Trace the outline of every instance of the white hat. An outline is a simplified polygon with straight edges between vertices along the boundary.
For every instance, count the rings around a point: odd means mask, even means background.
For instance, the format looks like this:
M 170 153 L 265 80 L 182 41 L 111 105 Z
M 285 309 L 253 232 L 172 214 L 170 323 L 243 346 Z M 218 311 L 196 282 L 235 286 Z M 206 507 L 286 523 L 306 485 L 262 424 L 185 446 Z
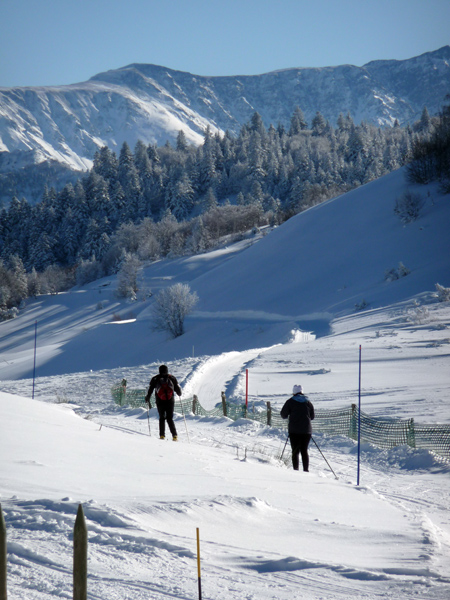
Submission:
M 301 393 L 302 393 L 303 389 L 301 385 L 294 385 L 293 388 L 293 394 L 295 395 Z

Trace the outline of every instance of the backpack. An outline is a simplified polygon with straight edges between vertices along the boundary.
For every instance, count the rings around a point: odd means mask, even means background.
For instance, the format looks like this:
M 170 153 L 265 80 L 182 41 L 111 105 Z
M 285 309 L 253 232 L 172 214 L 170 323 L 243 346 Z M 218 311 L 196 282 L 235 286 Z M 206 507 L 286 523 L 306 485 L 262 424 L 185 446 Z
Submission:
M 162 400 L 170 400 L 173 398 L 174 388 L 174 384 L 169 374 L 168 376 L 161 377 L 158 381 L 156 388 L 156 397 Z

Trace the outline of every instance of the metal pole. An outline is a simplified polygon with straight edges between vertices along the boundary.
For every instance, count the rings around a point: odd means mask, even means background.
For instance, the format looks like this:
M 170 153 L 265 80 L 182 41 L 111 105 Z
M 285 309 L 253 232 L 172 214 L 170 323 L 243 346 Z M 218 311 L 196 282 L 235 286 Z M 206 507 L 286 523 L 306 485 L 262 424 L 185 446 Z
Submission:
M 3 515 L 1 504 L 0 505 L 0 600 L 7 600 L 7 545 L 6 526 L 5 521 Z
M 149 405 L 147 409 L 148 423 L 149 435 L 151 438 L 150 418 L 149 420 Z
M 35 332 L 34 351 L 34 358 L 33 377 L 32 395 L 32 399 L 34 399 L 35 383 L 36 363 L 36 356 L 37 336 L 37 319 L 35 322 Z
M 289 434 L 288 434 L 283 450 L 281 455 L 280 460 L 282 460 L 287 443 L 289 439 Z
M 322 452 L 320 448 L 313 437 L 311 435 L 311 438 L 314 443 L 322 456 L 330 469 L 335 477 L 337 480 L 338 478 L 334 471 L 325 457 Z
M 200 545 L 199 528 L 196 528 L 197 538 L 197 558 L 198 578 L 198 586 L 199 600 L 203 599 L 202 598 L 201 579 L 200 553 Z
M 359 377 L 358 400 L 358 441 L 357 462 L 357 485 L 360 486 L 360 457 L 361 435 L 361 344 L 359 347 Z
M 190 440 L 187 425 L 186 419 L 185 415 L 184 410 L 182 399 L 180 396 L 180 402 L 183 416 L 185 425 L 186 433 L 187 433 L 188 443 L 190 443 Z

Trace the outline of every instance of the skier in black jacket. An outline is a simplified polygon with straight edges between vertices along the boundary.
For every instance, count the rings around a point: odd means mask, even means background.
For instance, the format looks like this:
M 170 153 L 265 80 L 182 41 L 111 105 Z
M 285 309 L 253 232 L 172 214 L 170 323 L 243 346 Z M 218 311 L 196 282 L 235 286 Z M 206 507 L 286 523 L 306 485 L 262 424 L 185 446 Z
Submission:
M 148 390 L 144 401 L 151 407 L 150 399 L 154 390 L 155 392 L 156 404 L 159 415 L 159 423 L 160 439 L 165 439 L 165 423 L 166 419 L 174 441 L 177 441 L 177 431 L 173 420 L 174 406 L 175 402 L 174 391 L 180 398 L 182 393 L 176 378 L 168 372 L 168 367 L 162 364 L 159 368 L 159 374 L 154 376 L 150 381 Z
M 302 458 L 303 471 L 309 472 L 309 461 L 308 448 L 312 435 L 312 426 L 311 422 L 314 418 L 314 409 L 313 405 L 303 393 L 301 385 L 294 385 L 293 390 L 293 396 L 287 400 L 282 409 L 280 414 L 283 419 L 289 418 L 288 430 L 290 442 L 292 450 L 292 462 L 294 470 L 299 470 L 299 452 Z

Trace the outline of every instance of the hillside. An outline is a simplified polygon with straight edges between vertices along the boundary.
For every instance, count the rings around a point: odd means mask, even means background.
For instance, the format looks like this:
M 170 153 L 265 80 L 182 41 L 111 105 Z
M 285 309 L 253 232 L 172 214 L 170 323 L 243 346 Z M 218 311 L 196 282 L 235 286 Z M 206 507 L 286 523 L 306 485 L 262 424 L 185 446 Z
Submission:
M 241 351 L 270 346 L 291 339 L 293 330 L 311 331 L 319 336 L 329 332 L 335 318 L 354 313 L 356 305 L 366 304 L 370 310 L 409 300 L 418 294 L 435 291 L 435 283 L 450 287 L 450 241 L 447 233 L 450 220 L 450 204 L 433 186 L 415 188 L 425 200 L 422 216 L 415 222 L 404 225 L 394 213 L 395 201 L 408 187 L 405 181 L 405 173 L 402 169 L 365 186 L 301 213 L 267 235 L 251 236 L 240 243 L 201 255 L 156 261 L 143 269 L 141 286 L 154 295 L 160 288 L 177 282 L 188 283 L 198 294 L 200 300 L 195 312 L 188 320 L 186 334 L 175 340 L 168 340 L 165 334 L 153 332 L 151 314 L 153 297 L 134 303 L 121 302 L 115 297 L 116 277 L 111 277 L 56 296 L 43 296 L 29 303 L 16 320 L 0 324 L 1 379 L 31 377 L 33 366 L 27 353 L 34 342 L 34 320 L 39 322 L 38 372 L 42 375 L 130 366 L 157 361 L 220 353 L 226 350 Z M 385 280 L 385 271 L 398 268 L 400 261 L 411 271 L 408 276 L 389 282 Z M 86 345 L 98 349 L 94 355 L 84 352 Z M 116 319 L 120 317 L 133 322 L 121 325 Z
M 202 299 L 200 309 L 215 311 L 262 311 L 268 315 L 281 315 L 299 322 L 314 315 L 327 321 L 339 315 L 348 313 L 364 300 L 370 307 L 377 307 L 403 300 L 425 290 L 431 290 L 440 279 L 448 281 L 450 270 L 450 241 L 446 232 L 450 218 L 448 202 L 435 189 L 408 186 L 404 179 L 405 171 L 401 169 L 362 187 L 312 208 L 292 218 L 263 241 L 246 252 L 245 260 L 236 259 L 232 265 L 226 264 L 215 270 L 213 280 L 206 274 L 195 280 L 192 285 Z M 413 189 L 424 197 L 425 203 L 422 218 L 405 226 L 394 213 L 395 201 L 407 189 Z M 401 261 L 412 273 L 391 285 L 384 280 L 385 271 L 397 267 Z

